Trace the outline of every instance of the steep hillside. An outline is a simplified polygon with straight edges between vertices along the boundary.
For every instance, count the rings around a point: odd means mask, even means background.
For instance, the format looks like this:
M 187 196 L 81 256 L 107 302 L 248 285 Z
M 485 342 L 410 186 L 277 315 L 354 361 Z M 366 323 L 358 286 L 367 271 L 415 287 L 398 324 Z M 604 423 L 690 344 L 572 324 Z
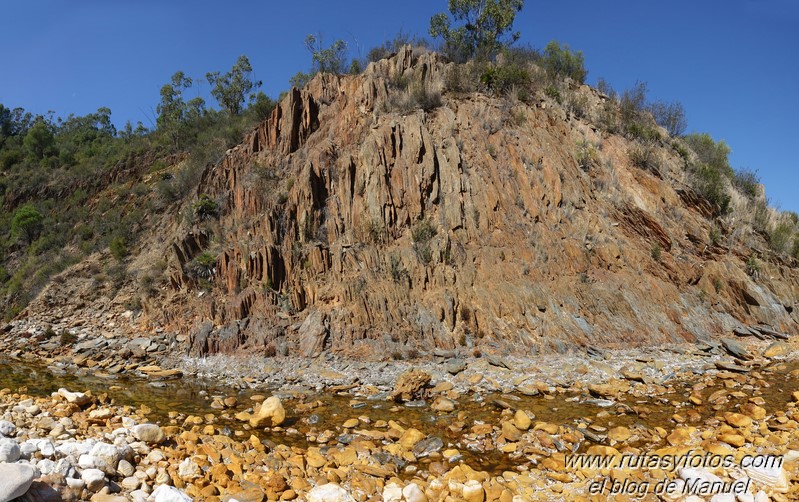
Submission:
M 85 296 L 95 294 L 82 262 L 52 282 L 22 315 L 40 323 L 103 325 L 130 306 L 130 298 L 142 298 L 142 313 L 124 330 L 137 334 L 157 327 L 178 333 L 192 355 L 237 351 L 314 356 L 328 350 L 359 358 L 411 357 L 438 349 L 509 351 L 520 354 L 596 346 L 621 347 L 691 341 L 723 334 L 741 324 L 767 324 L 783 332 L 796 332 L 799 276 L 795 261 L 769 252 L 762 235 L 740 232 L 734 217 L 718 218 L 716 208 L 691 188 L 685 167 L 692 154 L 678 140 L 662 139 L 643 144 L 598 127 L 607 97 L 584 85 L 570 87 L 583 105 L 578 114 L 542 91 L 527 99 L 447 90 L 453 66 L 433 54 L 405 47 L 396 55 L 372 64 L 360 76 L 317 75 L 305 88 L 287 93 L 270 117 L 203 174 L 196 193 L 176 207 L 167 208 L 141 239 L 126 264 L 134 279 L 93 307 L 103 312 L 87 316 Z M 97 254 L 90 261 L 111 259 Z

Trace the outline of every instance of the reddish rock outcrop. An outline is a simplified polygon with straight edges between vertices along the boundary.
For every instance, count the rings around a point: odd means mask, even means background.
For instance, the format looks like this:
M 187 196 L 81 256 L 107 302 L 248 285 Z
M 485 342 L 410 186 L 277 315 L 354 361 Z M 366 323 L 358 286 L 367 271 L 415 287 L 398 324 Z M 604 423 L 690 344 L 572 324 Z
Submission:
M 758 281 L 747 275 L 745 263 L 753 250 L 744 247 L 724 248 L 708 239 L 715 209 L 689 188 L 680 155 L 665 142 L 657 146 L 658 172 L 635 168 L 628 159 L 629 140 L 600 131 L 588 121 L 573 117 L 542 95 L 527 104 L 502 97 L 444 92 L 439 106 L 412 109 L 396 105 L 398 97 L 409 99 L 421 88 L 434 95 L 441 89 L 450 66 L 431 53 L 416 53 L 408 46 L 392 58 L 373 63 L 359 76 L 318 75 L 302 90 L 292 89 L 270 116 L 219 162 L 204 171 L 196 196 L 207 194 L 220 203 L 220 220 L 189 223 L 165 214 L 168 242 L 147 244 L 167 260 L 170 287 L 147 303 L 148 318 L 185 335 L 193 353 L 271 351 L 317 356 L 328 349 L 356 357 L 379 359 L 408 346 L 423 351 L 477 346 L 525 353 L 600 345 L 615 347 L 680 342 L 724 333 L 741 324 L 768 324 L 782 332 L 795 333 L 799 319 L 794 308 L 799 292 L 799 272 L 794 264 L 766 258 Z M 205 250 L 213 251 L 217 261 L 202 289 L 188 267 Z M 588 170 L 579 167 L 576 144 L 583 140 L 597 146 L 597 159 Z M 596 103 L 604 99 L 585 85 L 577 90 Z

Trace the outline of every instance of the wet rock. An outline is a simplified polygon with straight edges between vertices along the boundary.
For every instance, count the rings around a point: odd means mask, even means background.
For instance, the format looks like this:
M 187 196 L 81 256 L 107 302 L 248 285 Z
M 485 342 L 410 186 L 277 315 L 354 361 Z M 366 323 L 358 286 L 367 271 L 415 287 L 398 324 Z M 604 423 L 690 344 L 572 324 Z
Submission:
M 491 402 L 497 408 L 502 410 L 511 408 L 511 406 L 507 401 L 500 399 L 492 399 Z
M 58 394 L 65 398 L 67 402 L 75 404 L 82 407 L 90 403 L 92 398 L 81 392 L 71 392 L 64 388 L 60 388 L 58 391 Z
M 628 440 L 632 435 L 631 431 L 626 427 L 622 426 L 618 426 L 609 430 L 607 434 L 608 439 L 618 442 L 623 442 Z
M 414 448 L 414 446 L 425 438 L 425 434 L 418 430 L 414 428 L 409 428 L 404 431 L 401 435 L 398 441 L 401 446 L 406 449 L 410 450 Z
M 724 417 L 725 421 L 730 425 L 734 427 L 743 428 L 749 427 L 752 423 L 752 419 L 749 417 L 739 413 L 729 412 L 725 412 Z
M 455 403 L 447 398 L 440 397 L 435 400 L 431 406 L 432 410 L 440 412 L 450 412 L 454 411 L 455 407 Z
M 431 380 L 431 376 L 423 370 L 413 369 L 405 372 L 399 376 L 392 392 L 390 398 L 398 402 L 410 401 L 415 399 L 424 398 L 426 393 L 425 390 Z
M 255 428 L 269 426 L 273 427 L 281 425 L 285 421 L 286 415 L 285 410 L 280 399 L 276 396 L 271 396 L 263 402 L 256 412 L 249 420 L 250 425 Z
M 521 431 L 525 431 L 529 429 L 531 425 L 531 419 L 525 411 L 521 410 L 517 410 L 514 415 L 513 422 L 514 426 Z
M 518 441 L 521 437 L 522 434 L 520 430 L 514 426 L 511 422 L 502 422 L 501 431 L 502 429 L 502 435 L 509 441 Z
M 440 451 L 443 448 L 444 444 L 442 439 L 437 437 L 430 437 L 420 441 L 414 446 L 412 451 L 417 458 L 427 457 L 431 453 Z
M 8 501 L 24 495 L 29 489 L 34 479 L 40 475 L 36 469 L 27 464 L 20 464 L 0 463 L 0 501 Z

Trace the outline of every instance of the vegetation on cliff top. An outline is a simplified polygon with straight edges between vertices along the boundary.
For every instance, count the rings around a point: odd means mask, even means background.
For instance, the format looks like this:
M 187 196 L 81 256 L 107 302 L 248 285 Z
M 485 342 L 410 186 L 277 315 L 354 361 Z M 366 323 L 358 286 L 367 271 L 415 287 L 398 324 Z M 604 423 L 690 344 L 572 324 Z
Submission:
M 52 276 L 94 252 L 108 249 L 117 260 L 109 261 L 103 279 L 117 286 L 125 272 L 125 258 L 135 251 L 138 237 L 157 214 L 184 199 L 197 184 L 203 168 L 220 160 L 227 149 L 241 142 L 243 133 L 269 116 L 276 103 L 262 92 L 246 56 L 241 56 L 227 73 L 210 72 L 205 76 L 219 109 L 211 108 L 202 97 L 187 98 L 196 81 L 179 70 L 162 88 L 153 127 L 128 122 L 118 131 L 111 121 L 111 109 L 103 108 L 84 116 L 56 117 L 53 112 L 36 116 L 20 108 L 0 107 L 0 194 L 3 198 L 0 220 L 0 305 L 6 318 L 14 317 Z M 685 112 L 679 103 L 649 102 L 644 82 L 618 94 L 600 78 L 596 89 L 604 96 L 599 117 L 589 117 L 589 105 L 578 89 L 587 77 L 583 54 L 553 40 L 542 50 L 514 45 L 520 34 L 512 30 L 515 16 L 523 8 L 523 0 L 449 0 L 449 13 L 436 14 L 430 21 L 430 35 L 441 40 L 439 52 L 453 62 L 444 89 L 452 94 L 478 92 L 532 103 L 535 95 L 542 94 L 576 118 L 592 121 L 607 133 L 624 135 L 639 146 L 630 151 L 632 163 L 646 169 L 658 170 L 650 150 L 658 145 L 675 149 L 683 158 L 694 189 L 715 207 L 719 218 L 730 213 L 734 196 L 746 198 L 747 218 L 775 252 L 799 256 L 798 220 L 795 214 L 780 214 L 769 209 L 754 171 L 732 169 L 728 161 L 729 146 L 705 133 L 686 134 Z M 317 73 L 359 73 L 369 64 L 397 51 L 405 43 L 431 48 L 434 43 L 402 34 L 370 51 L 365 59 L 347 59 L 347 45 L 340 39 L 326 46 L 318 35 L 309 35 L 305 42 L 312 59 L 309 73 L 300 72 L 291 80 L 294 85 L 304 85 Z M 441 97 L 426 89 L 408 88 L 394 82 L 408 96 L 393 101 L 397 111 L 405 112 L 415 108 L 431 109 L 441 105 Z M 193 207 L 197 219 L 213 218 L 220 209 L 214 200 L 202 196 Z M 209 254 L 196 264 L 197 276 L 205 278 L 213 266 Z M 578 154 L 587 168 L 591 163 L 591 149 L 584 144 Z

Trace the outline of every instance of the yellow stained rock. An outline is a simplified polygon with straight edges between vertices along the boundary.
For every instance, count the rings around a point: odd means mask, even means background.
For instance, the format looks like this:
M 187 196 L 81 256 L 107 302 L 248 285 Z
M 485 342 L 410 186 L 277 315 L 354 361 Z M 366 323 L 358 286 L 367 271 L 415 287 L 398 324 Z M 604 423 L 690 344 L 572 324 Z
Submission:
M 525 431 L 529 429 L 531 425 L 531 421 L 530 418 L 524 410 L 517 410 L 514 415 L 513 422 L 515 427 L 521 431 Z
M 741 428 L 749 427 L 752 423 L 752 419 L 745 415 L 739 413 L 731 412 L 725 412 L 724 417 L 725 421 L 731 426 Z
M 682 445 L 686 443 L 690 440 L 690 433 L 688 429 L 684 427 L 680 427 L 675 429 L 672 433 L 667 436 L 667 441 L 673 446 L 677 446 Z
M 407 450 L 411 449 L 420 441 L 426 437 L 426 435 L 420 431 L 414 428 L 409 428 L 404 431 L 400 437 L 398 442 L 401 446 Z
M 463 498 L 465 502 L 484 502 L 485 498 L 485 492 L 480 482 L 475 480 L 471 480 L 466 482 L 463 486 Z
M 521 431 L 514 426 L 513 423 L 507 421 L 501 423 L 502 436 L 507 440 L 512 442 L 517 441 L 521 438 L 522 434 Z
M 623 442 L 630 438 L 632 435 L 631 431 L 626 427 L 622 426 L 618 426 L 609 430 L 607 434 L 608 438 L 618 442 Z
M 766 409 L 753 403 L 747 403 L 742 405 L 740 409 L 743 414 L 755 420 L 762 420 L 766 415 Z
M 722 434 L 718 436 L 719 440 L 736 447 L 742 447 L 745 443 L 745 438 L 741 435 L 737 434 L 733 434 L 727 433 L 729 434 Z
M 534 425 L 534 430 L 542 430 L 548 433 L 553 435 L 558 433 L 559 427 L 555 424 L 543 422 L 537 422 L 535 426 Z

